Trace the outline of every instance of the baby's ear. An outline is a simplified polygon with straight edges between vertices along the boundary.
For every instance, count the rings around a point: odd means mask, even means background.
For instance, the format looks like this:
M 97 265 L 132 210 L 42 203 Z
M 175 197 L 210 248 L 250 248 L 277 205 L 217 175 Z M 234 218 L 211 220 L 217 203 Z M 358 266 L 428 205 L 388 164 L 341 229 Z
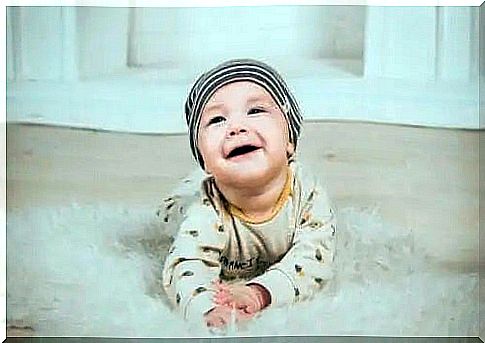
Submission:
M 203 166 L 203 171 L 204 171 L 206 175 L 212 175 L 210 168 L 204 163 Z
M 294 144 L 290 143 L 288 143 L 287 148 L 287 154 L 286 152 L 288 163 L 290 163 L 294 161 L 294 157 L 295 151 Z
M 294 144 L 290 142 L 288 142 L 287 145 L 287 155 L 288 157 L 293 156 L 293 155 L 295 151 Z
M 204 169 L 205 174 L 207 175 L 211 175 L 212 174 L 210 170 L 205 166 Z

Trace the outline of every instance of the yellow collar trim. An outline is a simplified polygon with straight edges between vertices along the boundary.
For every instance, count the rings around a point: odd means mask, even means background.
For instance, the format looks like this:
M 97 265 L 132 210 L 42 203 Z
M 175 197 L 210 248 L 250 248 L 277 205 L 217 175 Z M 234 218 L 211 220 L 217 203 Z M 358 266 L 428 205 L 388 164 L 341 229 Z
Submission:
M 287 176 L 284 187 L 277 200 L 269 216 L 261 220 L 255 220 L 247 215 L 239 208 L 229 203 L 229 212 L 234 216 L 247 223 L 252 224 L 261 224 L 268 221 L 272 220 L 281 210 L 290 196 L 292 195 L 292 181 L 293 177 L 292 175 L 291 168 L 288 167 Z

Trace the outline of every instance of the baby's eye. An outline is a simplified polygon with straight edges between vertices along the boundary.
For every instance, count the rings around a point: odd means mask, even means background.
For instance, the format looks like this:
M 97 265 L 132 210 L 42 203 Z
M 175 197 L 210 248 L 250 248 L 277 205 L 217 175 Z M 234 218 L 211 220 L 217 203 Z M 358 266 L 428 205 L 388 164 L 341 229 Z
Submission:
M 248 111 L 248 115 L 262 113 L 267 111 L 263 108 L 257 107 L 258 108 L 253 108 Z
M 213 117 L 209 120 L 208 125 L 216 124 L 221 122 L 225 120 L 226 119 L 222 116 L 216 116 L 214 117 Z

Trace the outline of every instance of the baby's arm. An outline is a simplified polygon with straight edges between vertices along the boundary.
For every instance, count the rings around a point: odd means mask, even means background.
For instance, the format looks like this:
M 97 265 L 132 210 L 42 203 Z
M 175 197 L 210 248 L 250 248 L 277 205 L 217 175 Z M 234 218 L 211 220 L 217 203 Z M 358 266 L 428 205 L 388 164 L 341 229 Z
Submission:
M 252 280 L 247 284 L 258 284 L 264 287 L 270 293 L 272 306 L 278 306 L 310 298 L 315 292 L 323 288 L 333 276 L 333 262 L 335 254 L 335 242 L 336 226 L 334 213 L 331 209 L 326 193 L 316 183 L 304 201 L 305 202 L 300 220 L 301 226 L 296 230 L 293 245 L 282 260 L 269 268 L 264 274 Z
M 195 204 L 188 209 L 186 218 L 181 225 L 176 238 L 169 251 L 163 270 L 163 285 L 169 298 L 177 309 L 183 314 L 184 318 L 202 320 L 203 315 L 214 307 L 212 299 L 215 290 L 213 282 L 219 279 L 220 268 L 219 255 L 224 246 L 225 234 L 217 229 L 214 210 L 204 205 Z

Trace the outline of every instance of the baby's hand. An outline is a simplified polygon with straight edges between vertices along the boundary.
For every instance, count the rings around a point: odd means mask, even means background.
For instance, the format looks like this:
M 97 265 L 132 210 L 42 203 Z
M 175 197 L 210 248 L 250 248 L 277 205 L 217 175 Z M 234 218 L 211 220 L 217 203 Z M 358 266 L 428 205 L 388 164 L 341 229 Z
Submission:
M 268 291 L 264 287 L 255 284 L 249 285 L 230 285 L 219 284 L 217 287 L 217 292 L 214 298 L 214 302 L 218 305 L 233 307 L 237 310 L 241 311 L 246 314 L 252 316 L 259 311 L 268 305 L 270 301 L 270 296 Z
M 204 317 L 207 325 L 209 327 L 215 327 L 219 328 L 224 326 L 230 322 L 232 309 L 230 307 L 226 306 L 216 306 L 206 313 Z
M 205 314 L 205 320 L 208 327 L 213 327 L 220 328 L 230 323 L 232 318 L 233 308 L 229 306 L 223 305 L 218 305 L 213 308 Z M 234 310 L 235 318 L 236 322 L 238 322 L 249 319 L 251 316 L 241 311 Z

